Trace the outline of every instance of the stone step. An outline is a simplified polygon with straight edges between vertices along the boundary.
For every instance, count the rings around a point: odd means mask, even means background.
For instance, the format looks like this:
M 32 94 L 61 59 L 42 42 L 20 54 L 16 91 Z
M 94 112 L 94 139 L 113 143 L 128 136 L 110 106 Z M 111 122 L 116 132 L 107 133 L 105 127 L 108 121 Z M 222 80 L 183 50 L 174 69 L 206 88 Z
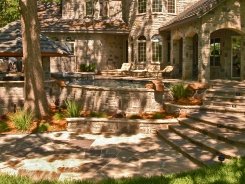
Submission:
M 200 166 L 206 166 L 212 164 L 219 162 L 218 161 L 217 155 L 214 154 L 210 152 L 195 144 L 194 144 L 187 140 L 182 138 L 182 137 L 175 133 L 168 130 L 158 130 L 157 132 L 160 138 L 161 137 L 163 139 L 170 145 L 175 149 L 181 153 L 192 161 Z
M 168 128 L 179 135 L 184 138 L 187 139 L 193 143 L 205 148 L 212 152 L 213 154 L 220 155 L 225 155 L 226 158 L 237 158 L 244 157 L 245 155 L 245 148 L 237 147 L 220 140 L 212 138 L 206 135 L 194 130 L 188 128 L 188 127 L 181 125 L 172 125 Z
M 229 95 L 223 96 L 211 94 L 205 94 L 204 99 L 205 100 L 216 100 L 217 102 L 218 98 L 221 102 L 222 101 L 234 102 L 241 103 L 245 103 L 245 96 L 235 96 Z
M 201 111 L 205 111 L 220 112 L 230 114 L 234 114 L 232 113 L 239 115 L 244 115 L 245 113 L 245 108 L 242 107 L 238 108 L 240 107 L 235 108 L 231 107 L 225 107 L 213 105 L 202 105 L 200 108 Z
M 212 137 L 226 142 L 232 144 L 245 147 L 245 136 L 244 132 L 237 131 L 211 125 L 207 124 L 208 123 L 199 122 L 195 120 L 186 118 L 187 119 L 182 119 L 178 122 L 182 125 L 182 124 L 185 125 L 194 130 L 196 130 L 207 135 Z
M 203 105 L 207 105 L 220 106 L 225 107 L 240 108 L 245 108 L 245 103 L 228 102 L 225 102 L 219 99 L 217 100 L 211 100 L 213 101 L 209 100 L 203 100 Z
M 200 112 L 196 113 L 192 113 L 187 115 L 188 117 L 197 121 L 199 121 L 210 124 L 210 125 L 214 125 L 214 126 L 227 128 L 232 130 L 244 132 L 245 130 L 245 117 L 243 116 L 235 116 L 234 114 L 229 115 L 225 114 L 209 113 L 203 113 Z
M 215 88 L 211 88 L 207 90 L 206 89 L 206 94 L 214 94 L 223 96 L 224 95 L 228 95 L 241 96 L 245 96 L 245 88 L 235 88 L 237 87 L 233 88 L 235 87 L 231 88 L 222 87 L 219 87 Z

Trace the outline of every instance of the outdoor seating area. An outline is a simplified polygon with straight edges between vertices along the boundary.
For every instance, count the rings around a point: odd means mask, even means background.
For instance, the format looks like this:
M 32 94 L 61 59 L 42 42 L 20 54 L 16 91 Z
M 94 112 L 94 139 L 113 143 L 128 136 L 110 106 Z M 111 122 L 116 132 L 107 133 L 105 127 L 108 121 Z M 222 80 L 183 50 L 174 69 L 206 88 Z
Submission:
M 145 67 L 141 68 L 143 67 L 140 65 L 134 65 L 131 63 L 123 63 L 120 69 L 108 70 L 103 70 L 99 73 L 103 76 L 127 76 L 138 77 L 142 77 L 147 78 L 145 77 L 154 78 L 170 78 L 172 73 L 173 73 L 174 67 L 175 66 L 167 65 L 162 69 L 161 70 L 159 65 L 156 65 L 150 64 Z

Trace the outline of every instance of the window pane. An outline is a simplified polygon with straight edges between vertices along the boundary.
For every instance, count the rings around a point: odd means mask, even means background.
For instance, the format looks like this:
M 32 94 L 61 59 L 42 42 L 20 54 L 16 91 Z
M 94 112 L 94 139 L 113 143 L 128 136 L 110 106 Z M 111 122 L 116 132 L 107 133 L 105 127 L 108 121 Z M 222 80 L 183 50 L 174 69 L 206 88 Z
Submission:
M 153 42 L 152 45 L 152 61 L 155 62 L 161 62 L 162 60 L 162 45 L 158 42 Z
M 175 8 L 176 4 L 175 6 L 175 0 L 167 0 L 167 9 L 168 13 L 176 13 Z
M 146 42 L 139 42 L 138 45 L 138 52 L 139 56 L 138 54 L 139 58 L 138 56 L 139 59 L 139 62 L 146 62 Z
M 87 1 L 86 4 L 86 15 L 89 16 L 93 15 L 93 2 L 91 1 Z
M 152 11 L 155 12 L 162 12 L 162 0 L 153 0 L 152 3 Z
M 220 44 L 220 38 L 213 38 L 215 39 L 211 39 L 210 50 L 211 51 L 210 56 L 210 65 L 213 66 L 219 66 L 221 65 L 220 60 L 220 49 L 221 51 Z
M 138 13 L 145 13 L 146 11 L 146 0 L 138 0 Z

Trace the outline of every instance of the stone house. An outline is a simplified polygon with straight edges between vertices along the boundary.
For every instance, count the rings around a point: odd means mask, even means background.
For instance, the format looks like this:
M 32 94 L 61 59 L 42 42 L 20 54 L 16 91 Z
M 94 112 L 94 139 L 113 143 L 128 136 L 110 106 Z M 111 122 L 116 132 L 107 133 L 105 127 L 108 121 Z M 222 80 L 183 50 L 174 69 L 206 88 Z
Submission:
M 137 69 L 144 68 L 150 64 L 162 68 L 167 65 L 174 65 L 175 69 L 175 76 L 187 80 L 209 81 L 211 79 L 233 79 L 242 80 L 245 76 L 245 67 L 244 63 L 245 57 L 244 46 L 245 4 L 244 0 L 63 0 L 62 4 L 57 4 L 54 7 L 49 4 L 44 4 L 39 7 L 39 12 L 42 28 L 42 32 L 52 38 L 65 44 L 73 53 L 72 57 L 68 58 L 56 58 L 51 61 L 51 72 L 74 72 L 79 71 L 80 64 L 96 63 L 98 71 L 102 70 L 120 68 L 121 64 L 125 62 L 132 62 Z M 49 12 L 47 13 L 47 5 Z
M 163 56 L 171 55 L 171 64 L 178 66 L 182 79 L 188 80 L 195 79 L 205 82 L 211 79 L 218 79 L 241 80 L 245 80 L 245 51 L 245 0 L 201 0 L 173 19 L 167 24 L 160 28 L 160 32 L 163 38 L 168 38 L 171 42 L 169 51 L 164 52 Z
M 194 0 L 117 0 L 65 0 L 60 4 L 41 4 L 39 7 L 39 14 L 42 28 L 42 32 L 57 41 L 61 41 L 69 47 L 74 54 L 71 58 L 55 58 L 51 63 L 52 72 L 66 71 L 77 72 L 81 63 L 97 63 L 97 70 L 120 68 L 122 63 L 127 62 L 131 62 L 135 63 L 135 67 L 144 67 L 148 64 L 154 64 L 159 66 L 163 63 L 161 38 L 159 34 L 159 28 L 168 21 L 184 10 Z

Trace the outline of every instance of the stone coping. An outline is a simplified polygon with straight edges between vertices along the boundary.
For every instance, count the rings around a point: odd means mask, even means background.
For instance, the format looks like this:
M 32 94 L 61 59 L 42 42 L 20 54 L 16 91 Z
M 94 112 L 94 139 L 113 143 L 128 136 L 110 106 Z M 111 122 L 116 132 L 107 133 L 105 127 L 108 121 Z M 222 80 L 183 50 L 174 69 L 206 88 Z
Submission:
M 0 84 L 6 84 L 4 83 L 9 84 L 19 83 L 20 84 L 25 82 L 23 81 L 0 81 Z M 45 80 L 44 83 L 53 83 L 57 81 L 52 79 L 50 80 Z
M 174 108 L 188 109 L 199 109 L 202 107 L 199 105 L 184 105 L 174 104 L 169 102 L 165 102 L 164 105 L 169 106 L 176 107 Z
M 106 118 L 88 118 L 83 117 L 79 118 L 66 118 L 66 121 L 69 122 L 85 121 L 88 122 L 100 122 L 117 123 L 135 123 L 152 124 L 162 124 L 177 123 L 179 122 L 177 118 L 169 119 L 135 119 L 117 118 L 112 119 Z

